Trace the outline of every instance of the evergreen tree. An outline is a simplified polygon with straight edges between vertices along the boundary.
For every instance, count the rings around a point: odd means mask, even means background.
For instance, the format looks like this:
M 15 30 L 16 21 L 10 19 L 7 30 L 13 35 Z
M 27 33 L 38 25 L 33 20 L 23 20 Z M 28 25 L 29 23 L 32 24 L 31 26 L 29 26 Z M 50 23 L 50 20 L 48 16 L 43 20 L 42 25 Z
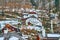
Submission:
M 56 11 L 59 11 L 59 0 L 55 0 L 55 3 Z
M 36 7 L 34 8 L 37 8 L 39 3 L 38 4 L 38 0 L 31 0 L 29 1 L 33 4 L 31 5 Z M 36 1 L 36 2 L 35 3 L 35 1 Z

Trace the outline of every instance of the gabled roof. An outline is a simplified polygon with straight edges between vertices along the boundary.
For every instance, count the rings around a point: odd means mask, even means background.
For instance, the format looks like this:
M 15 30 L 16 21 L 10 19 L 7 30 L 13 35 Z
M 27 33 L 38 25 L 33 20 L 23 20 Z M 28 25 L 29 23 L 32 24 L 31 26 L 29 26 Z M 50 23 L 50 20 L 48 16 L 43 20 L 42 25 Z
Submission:
M 29 14 L 36 14 L 36 12 L 29 12 Z

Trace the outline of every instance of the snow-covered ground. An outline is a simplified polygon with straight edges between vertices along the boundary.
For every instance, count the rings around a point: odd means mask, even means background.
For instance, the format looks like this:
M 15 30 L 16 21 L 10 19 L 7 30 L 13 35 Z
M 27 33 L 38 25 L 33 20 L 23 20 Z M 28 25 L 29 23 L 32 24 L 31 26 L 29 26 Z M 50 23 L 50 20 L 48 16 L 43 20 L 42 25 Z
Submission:
M 8 40 L 19 40 L 19 38 L 13 36 Z
M 0 40 L 4 40 L 4 37 L 0 37 Z
M 8 40 L 19 40 L 19 38 L 13 36 Z M 0 37 L 0 40 L 4 40 L 4 37 Z

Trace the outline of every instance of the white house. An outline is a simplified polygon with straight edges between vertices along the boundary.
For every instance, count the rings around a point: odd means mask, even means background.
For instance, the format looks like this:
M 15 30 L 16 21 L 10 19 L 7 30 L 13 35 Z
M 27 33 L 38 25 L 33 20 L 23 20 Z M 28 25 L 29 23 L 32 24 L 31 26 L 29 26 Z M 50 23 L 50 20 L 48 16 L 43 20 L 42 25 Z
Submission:
M 41 23 L 38 19 L 34 18 L 28 18 L 26 21 L 26 25 L 28 25 L 28 21 L 29 22 L 34 25 L 37 25 L 42 26 L 42 21 Z

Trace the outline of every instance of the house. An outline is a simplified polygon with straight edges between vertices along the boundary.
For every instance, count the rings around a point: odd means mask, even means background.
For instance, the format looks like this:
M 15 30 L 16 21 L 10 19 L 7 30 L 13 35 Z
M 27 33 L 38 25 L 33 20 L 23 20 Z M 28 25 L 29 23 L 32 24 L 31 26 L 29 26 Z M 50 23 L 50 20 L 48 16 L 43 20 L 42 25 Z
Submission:
M 12 24 L 12 25 L 20 23 L 18 21 L 18 20 L 13 21 L 15 20 L 3 20 L 5 21 L 0 21 L 0 29 L 4 28 L 5 24 Z
M 41 23 L 38 19 L 34 18 L 28 18 L 26 21 L 26 25 L 28 25 L 28 21 L 29 22 L 34 25 L 37 25 L 42 26 L 42 21 Z

